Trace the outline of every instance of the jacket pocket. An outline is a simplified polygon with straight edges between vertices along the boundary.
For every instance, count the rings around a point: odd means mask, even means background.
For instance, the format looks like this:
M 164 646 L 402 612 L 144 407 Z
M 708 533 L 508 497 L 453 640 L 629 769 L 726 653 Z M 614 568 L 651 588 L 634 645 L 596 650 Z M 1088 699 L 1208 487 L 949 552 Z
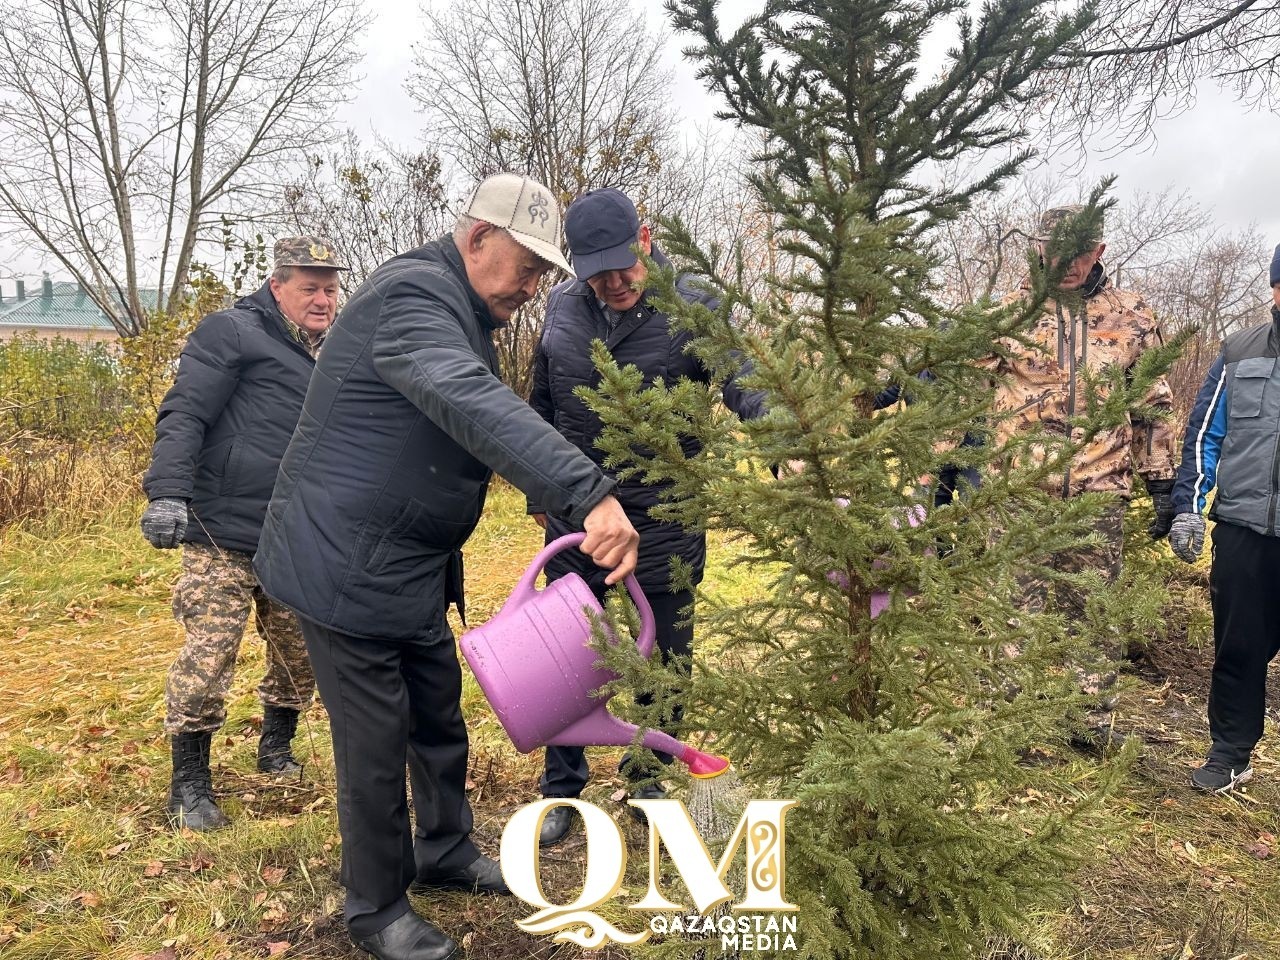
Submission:
M 368 562 L 368 571 L 375 576 L 397 570 L 414 567 L 431 557 L 451 553 L 461 547 L 475 526 L 474 521 L 459 521 L 440 517 L 421 502 L 411 497 L 399 510 L 375 546 Z
M 222 465 L 222 478 L 220 486 L 220 495 L 226 496 L 231 494 L 235 491 L 236 481 L 240 473 L 240 463 L 243 450 L 243 439 L 237 436 L 229 443 L 225 459 Z
M 1261 413 L 1267 384 L 1271 377 L 1275 363 L 1274 358 L 1247 358 L 1237 363 L 1232 380 L 1229 417 L 1233 419 L 1258 417 Z

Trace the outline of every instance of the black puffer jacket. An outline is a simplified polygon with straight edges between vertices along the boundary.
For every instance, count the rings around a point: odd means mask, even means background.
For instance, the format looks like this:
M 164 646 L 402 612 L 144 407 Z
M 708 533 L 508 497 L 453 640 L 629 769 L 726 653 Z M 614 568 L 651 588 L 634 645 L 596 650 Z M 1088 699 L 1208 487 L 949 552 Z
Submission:
M 184 540 L 250 553 L 255 551 L 280 462 L 298 420 L 315 360 L 290 333 L 267 284 L 232 307 L 206 316 L 191 334 L 181 353 L 177 377 L 159 409 L 151 463 L 142 485 L 149 499 L 173 497 L 189 500 L 189 520 Z
M 591 361 L 591 342 L 602 339 L 619 365 L 632 364 L 642 372 L 646 388 L 659 378 L 669 385 L 683 378 L 710 385 L 711 374 L 686 350 L 694 336 L 687 331 L 671 332 L 668 316 L 648 306 L 646 296 L 611 330 L 598 299 L 585 281 L 571 280 L 558 285 L 550 294 L 545 325 L 536 353 L 531 405 L 566 438 L 603 468 L 605 454 L 594 446 L 603 428 L 600 420 L 573 391 L 580 385 L 596 388 L 601 380 Z M 660 501 L 667 485 L 647 485 L 634 478 L 621 484 L 616 494 L 641 537 L 637 579 L 644 588 L 669 589 L 671 556 L 678 556 L 691 565 L 699 581 L 705 565 L 705 535 L 685 531 L 677 524 L 653 520 L 647 511 Z M 577 551 L 565 551 L 552 560 L 547 569 L 551 579 L 573 570 L 598 587 L 607 575 Z M 764 393 L 742 391 L 733 377 L 723 387 L 724 403 L 743 419 L 752 419 L 764 413 Z M 564 518 L 535 498 L 529 501 L 530 513 L 548 513 L 547 542 L 580 528 L 574 518 Z M 676 287 L 687 301 L 715 306 L 715 299 L 690 276 L 681 276 Z M 681 440 L 689 457 L 701 448 L 693 437 Z M 651 256 L 660 266 L 667 267 L 667 260 L 655 244 Z
M 448 600 L 461 600 L 461 549 L 479 518 L 492 471 L 579 523 L 615 486 L 589 459 L 556 433 L 500 381 L 492 334 L 496 324 L 468 282 L 462 259 L 452 239 L 447 237 L 387 261 L 353 295 L 327 337 L 294 438 L 284 457 L 254 566 L 268 593 L 311 620 L 347 634 L 381 639 L 439 641 L 451 636 L 444 617 Z

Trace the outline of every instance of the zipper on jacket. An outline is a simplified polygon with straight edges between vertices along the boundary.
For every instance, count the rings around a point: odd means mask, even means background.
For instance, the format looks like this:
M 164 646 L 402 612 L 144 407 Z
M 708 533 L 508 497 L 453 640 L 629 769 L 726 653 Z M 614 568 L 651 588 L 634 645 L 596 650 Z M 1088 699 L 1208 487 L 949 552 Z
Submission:
M 1066 365 L 1064 350 L 1064 320 L 1062 312 L 1061 305 L 1055 302 L 1055 307 L 1057 322 L 1057 362 L 1060 368 Z
M 1088 328 L 1087 305 L 1082 305 L 1080 320 L 1080 362 L 1087 368 Z
M 1066 346 L 1069 352 L 1068 365 L 1069 377 L 1067 411 L 1067 434 L 1069 441 L 1073 440 L 1073 422 L 1076 411 L 1077 338 L 1077 316 L 1068 309 L 1070 320 L 1070 331 L 1066 338 Z M 1069 460 L 1064 476 L 1062 494 L 1064 500 L 1070 497 L 1071 460 Z M 1056 305 L 1059 321 L 1060 351 L 1061 352 L 1063 325 L 1062 310 L 1060 305 Z
M 1270 489 L 1269 496 L 1266 535 L 1275 536 L 1275 521 L 1277 501 L 1277 490 L 1280 485 L 1280 434 L 1277 434 L 1274 446 Z

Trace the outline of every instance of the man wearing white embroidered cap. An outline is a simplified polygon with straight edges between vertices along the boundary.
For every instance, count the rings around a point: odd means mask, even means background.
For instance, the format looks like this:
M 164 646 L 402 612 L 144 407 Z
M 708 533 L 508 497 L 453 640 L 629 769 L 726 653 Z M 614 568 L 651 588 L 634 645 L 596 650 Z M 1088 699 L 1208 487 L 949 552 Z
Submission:
M 489 480 L 494 472 L 587 532 L 580 549 L 616 583 L 636 567 L 638 536 L 613 493 L 616 482 L 501 383 L 493 335 L 535 293 L 539 280 L 553 265 L 568 270 L 559 249 L 560 211 L 549 188 L 521 176 L 501 173 L 480 183 L 460 215 L 453 234 L 398 256 L 377 268 L 349 300 L 321 351 L 296 430 L 281 463 L 254 565 L 266 593 L 296 612 L 333 732 L 347 930 L 357 945 L 382 960 L 453 960 L 461 954 L 456 942 L 411 910 L 406 890 L 508 894 L 497 863 L 481 853 L 470 836 L 474 822 L 464 789 L 469 747 L 460 705 L 461 675 L 446 610 L 453 603 L 463 613 L 462 549 L 479 519 Z M 404 772 L 408 762 L 415 826 L 411 833 Z
M 511 173 L 501 173 L 489 177 L 476 186 L 463 212 L 463 219 L 482 221 L 508 231 L 512 239 L 562 271 L 571 274 L 572 269 L 560 250 L 561 228 L 561 211 L 549 190 L 534 180 Z

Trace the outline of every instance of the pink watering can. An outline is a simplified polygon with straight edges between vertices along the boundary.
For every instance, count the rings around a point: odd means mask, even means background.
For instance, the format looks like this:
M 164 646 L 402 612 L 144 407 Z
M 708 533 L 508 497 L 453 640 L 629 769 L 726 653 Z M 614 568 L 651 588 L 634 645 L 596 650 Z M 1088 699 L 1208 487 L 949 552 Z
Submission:
M 559 538 L 538 553 L 497 615 L 462 636 L 459 647 L 492 708 L 517 749 L 524 754 L 544 745 L 630 745 L 638 728 L 615 717 L 607 710 L 607 700 L 594 694 L 618 675 L 598 664 L 600 654 L 591 647 L 592 621 L 587 610 L 603 624 L 611 643 L 618 643 L 603 619 L 604 610 L 583 578 L 572 572 L 548 584 L 541 592 L 534 588 L 536 579 L 552 556 L 582 543 L 586 534 L 576 533 Z M 648 730 L 641 741 L 646 747 L 670 753 L 688 765 L 694 776 L 713 776 L 727 768 L 729 760 L 699 751 L 660 731 Z M 645 658 L 652 654 L 656 636 L 653 612 L 634 576 L 627 576 L 625 585 L 639 612 L 642 625 L 636 647 Z
M 878 618 L 890 605 L 890 594 L 884 590 L 871 593 L 870 602 L 870 619 Z M 907 509 L 906 514 L 910 526 L 914 528 L 924 521 L 926 515 L 924 505 L 916 504 Z M 849 577 L 842 571 L 829 571 L 826 579 L 846 591 L 849 587 Z M 840 507 L 848 507 L 849 499 L 841 497 L 835 501 Z M 901 524 L 896 517 L 890 520 L 895 529 Z M 878 560 L 873 563 L 874 568 L 883 568 L 883 561 Z

